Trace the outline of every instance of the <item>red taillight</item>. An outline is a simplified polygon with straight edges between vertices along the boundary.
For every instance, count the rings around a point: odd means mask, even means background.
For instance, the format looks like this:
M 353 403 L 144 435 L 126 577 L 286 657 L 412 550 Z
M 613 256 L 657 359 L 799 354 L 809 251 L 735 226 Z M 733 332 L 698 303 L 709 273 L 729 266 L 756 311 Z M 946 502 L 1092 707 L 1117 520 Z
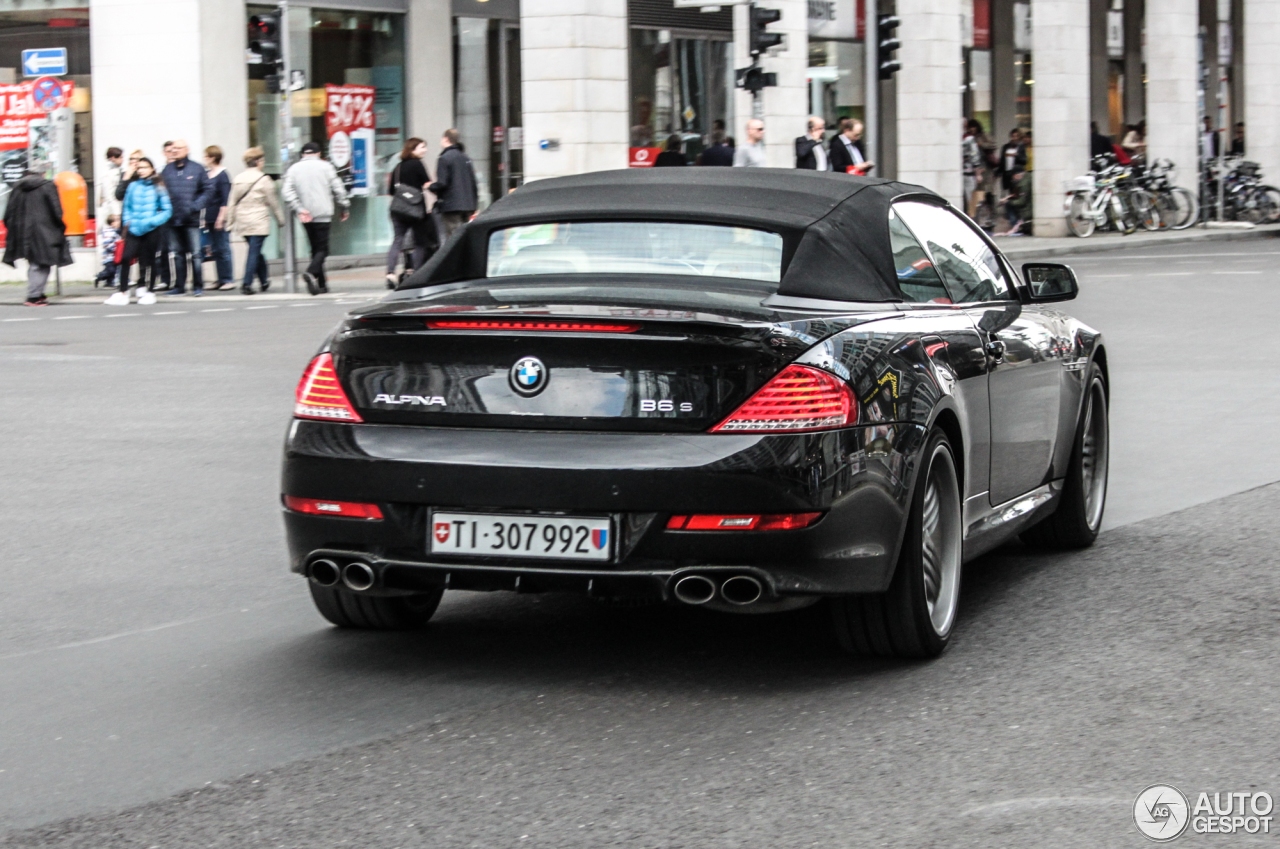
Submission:
M 801 529 L 814 524 L 823 514 L 816 512 L 808 513 L 764 514 L 712 514 L 674 515 L 670 517 L 666 526 L 668 530 L 750 530 L 763 531 Z
M 286 495 L 283 500 L 286 507 L 293 511 L 310 514 L 376 520 L 384 519 L 381 509 L 375 504 L 346 502 L 295 497 Z
M 296 391 L 296 402 L 294 415 L 301 418 L 361 422 L 361 418 L 349 402 L 339 382 L 330 353 L 323 353 L 314 358 L 302 376 Z
M 857 416 L 855 400 L 848 385 L 835 375 L 818 368 L 793 364 L 786 368 L 752 396 L 724 421 L 712 428 L 712 432 L 726 432 L 745 431 L 766 433 L 832 429 L 855 424 Z
M 426 326 L 430 329 L 455 330 L 520 331 L 598 332 L 609 333 L 630 333 L 638 330 L 641 325 L 632 323 L 614 323 L 584 322 L 569 320 L 469 320 L 427 319 Z

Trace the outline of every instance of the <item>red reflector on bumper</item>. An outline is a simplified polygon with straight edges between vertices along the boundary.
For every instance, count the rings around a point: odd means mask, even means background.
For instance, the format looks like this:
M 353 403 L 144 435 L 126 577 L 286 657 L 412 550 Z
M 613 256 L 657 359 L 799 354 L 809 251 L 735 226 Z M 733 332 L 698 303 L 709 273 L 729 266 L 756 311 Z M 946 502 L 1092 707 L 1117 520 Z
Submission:
M 286 496 L 282 497 L 286 507 L 291 510 L 308 514 L 377 520 L 382 520 L 384 516 L 378 505 L 374 504 L 346 502 Z
M 671 516 L 666 526 L 668 530 L 714 530 L 718 531 L 739 530 L 785 530 L 805 528 L 815 523 L 823 515 L 817 511 L 809 513 L 765 514 L 711 514 L 677 515 Z

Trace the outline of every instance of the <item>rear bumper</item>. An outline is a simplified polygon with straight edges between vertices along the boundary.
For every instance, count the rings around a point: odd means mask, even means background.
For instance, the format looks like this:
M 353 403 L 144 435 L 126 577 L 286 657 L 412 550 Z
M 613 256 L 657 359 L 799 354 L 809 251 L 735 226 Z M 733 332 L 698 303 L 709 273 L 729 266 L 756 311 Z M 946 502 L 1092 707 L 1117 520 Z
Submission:
M 672 579 L 690 571 L 729 570 L 758 577 L 773 596 L 875 592 L 887 589 L 901 537 L 923 429 L 909 425 L 884 425 L 799 435 L 679 435 L 527 431 L 361 425 L 294 420 L 286 444 L 282 492 L 301 497 L 377 503 L 386 517 L 381 522 L 284 512 L 293 570 L 304 574 L 316 558 L 360 560 L 373 566 L 378 580 L 371 592 L 398 592 L 442 584 L 468 589 L 569 590 L 606 595 L 666 595 Z M 618 556 L 609 564 L 495 558 L 456 559 L 431 556 L 426 548 L 429 509 L 611 514 L 617 534 Z M 795 531 L 667 531 L 665 522 L 672 513 L 772 513 L 809 511 L 826 514 L 813 527 Z

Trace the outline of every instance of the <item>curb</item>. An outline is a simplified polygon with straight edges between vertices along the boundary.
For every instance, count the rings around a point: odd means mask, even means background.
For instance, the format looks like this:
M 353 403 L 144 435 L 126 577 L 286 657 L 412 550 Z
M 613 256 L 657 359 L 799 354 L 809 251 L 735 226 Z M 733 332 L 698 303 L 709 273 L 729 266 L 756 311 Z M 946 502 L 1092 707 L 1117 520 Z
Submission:
M 1000 239 L 996 244 L 1009 259 L 1031 259 L 1099 253 L 1135 248 L 1148 247 L 1157 248 L 1168 246 L 1207 242 L 1241 241 L 1280 237 L 1280 229 L 1268 227 L 1244 231 L 1215 230 L 1211 231 L 1187 232 L 1183 235 L 1153 238 L 1107 237 L 1100 241 L 1089 239 L 1076 239 L 1077 244 L 1043 247 L 1030 244 L 1023 246 L 1005 246 Z

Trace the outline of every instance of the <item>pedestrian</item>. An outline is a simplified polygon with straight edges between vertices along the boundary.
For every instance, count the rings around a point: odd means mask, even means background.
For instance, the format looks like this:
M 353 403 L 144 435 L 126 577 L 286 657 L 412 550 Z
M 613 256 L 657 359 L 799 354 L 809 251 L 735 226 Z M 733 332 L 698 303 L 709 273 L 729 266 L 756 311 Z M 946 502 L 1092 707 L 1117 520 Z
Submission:
M 302 146 L 302 158 L 287 169 L 283 182 L 283 199 L 298 216 L 307 234 L 311 253 L 311 261 L 302 276 L 309 293 L 315 295 L 328 292 L 324 265 L 329 249 L 331 223 L 337 207 L 341 207 L 340 220 L 345 222 L 349 216 L 350 202 L 342 181 L 333 165 L 321 157 L 321 146 L 315 142 L 308 142 Z
M 205 169 L 189 160 L 189 148 L 186 141 L 180 139 L 171 142 L 170 153 L 172 160 L 160 175 L 173 207 L 173 213 L 169 223 L 169 250 L 173 257 L 175 267 L 174 286 L 167 294 L 177 296 L 185 295 L 189 259 L 193 296 L 203 295 L 201 235 L 201 218 L 211 199 L 212 187 Z
M 231 185 L 230 177 L 222 166 L 223 153 L 220 147 L 213 145 L 206 148 L 204 154 L 204 163 L 209 183 L 209 199 L 203 211 L 202 232 L 202 260 L 206 249 L 214 262 L 217 278 L 212 288 L 216 290 L 233 285 L 233 272 L 229 233 L 226 228 L 226 214 Z
M 171 222 L 166 222 L 160 227 L 160 232 L 157 236 L 157 249 L 148 284 L 148 289 L 163 291 L 171 289 L 173 280 L 170 249 L 171 239 Z M 164 141 L 162 149 L 166 167 L 175 160 L 175 141 Z M 155 284 L 158 278 L 159 285 Z
M 123 204 L 123 223 L 125 227 L 125 247 L 121 262 L 123 269 L 117 291 L 105 301 L 109 305 L 127 305 L 130 301 L 128 267 L 136 260 L 139 268 L 137 302 L 142 305 L 155 304 L 155 295 L 144 283 L 148 269 L 154 269 L 154 257 L 164 225 L 172 217 L 173 207 L 163 179 L 157 175 L 150 159 L 143 157 L 138 161 L 135 178 L 129 184 Z
M 106 152 L 107 168 L 95 179 L 96 197 L 96 217 L 99 222 L 105 222 L 110 215 L 120 215 L 121 207 L 120 202 L 115 198 L 116 189 L 122 179 L 123 167 L 123 151 L 118 147 L 108 147 Z
M 1009 141 L 1001 148 L 999 170 L 1002 186 L 1006 194 L 1012 194 L 1013 188 L 1013 176 L 1025 172 L 1027 165 L 1027 152 L 1024 144 L 1022 131 L 1018 128 L 1010 130 Z
M 1144 155 L 1147 146 L 1145 141 L 1146 123 L 1145 119 L 1134 125 L 1130 125 L 1126 134 L 1122 140 L 1121 145 L 1131 157 Z
M 1092 121 L 1090 126 L 1091 134 L 1091 158 L 1096 158 L 1102 156 L 1114 155 L 1113 148 L 1113 143 L 1111 138 L 1100 133 L 1099 127 L 1096 121 Z
M 679 167 L 686 166 L 687 162 L 683 152 L 683 140 L 679 134 L 670 134 L 667 139 L 664 148 L 654 160 L 654 167 Z
M 831 166 L 827 151 L 823 146 L 825 134 L 825 122 L 823 118 L 816 116 L 811 116 L 807 121 L 808 134 L 795 139 L 795 168 L 802 169 L 824 171 L 831 171 Z
M 828 152 L 829 160 L 833 171 L 864 176 L 872 170 L 874 163 L 866 159 L 861 143 L 864 127 L 863 122 L 850 118 L 841 118 L 838 124 L 838 134 L 831 139 Z
M 113 192 L 113 197 L 122 210 L 123 201 L 129 184 L 137 178 L 136 168 L 139 162 L 145 155 L 141 149 L 136 149 L 129 154 L 127 163 L 123 169 L 119 180 Z M 119 272 L 122 280 L 128 273 L 128 267 L 120 264 Z M 123 239 L 123 223 L 121 229 L 121 236 Z
M 273 180 L 261 170 L 265 155 L 262 147 L 252 147 L 245 151 L 243 158 L 246 169 L 233 180 L 228 200 L 225 227 L 246 239 L 248 250 L 241 292 L 247 295 L 253 294 L 253 277 L 257 275 L 261 292 L 266 292 L 270 285 L 267 263 L 262 251 L 263 245 L 271 230 L 270 224 L 273 216 L 279 226 L 284 226 L 284 218 Z
M 447 129 L 441 139 L 442 151 L 437 161 L 436 181 L 429 186 L 438 199 L 436 207 L 440 212 L 446 239 L 452 236 L 455 231 L 467 223 L 477 210 L 477 191 L 474 167 L 461 144 L 459 130 Z
M 28 286 L 24 306 L 47 306 L 46 286 L 51 268 L 71 265 L 73 261 L 63 219 L 63 212 L 56 185 L 37 171 L 27 171 L 12 188 L 8 198 L 3 220 L 6 231 L 6 242 L 2 262 L 16 268 L 16 260 L 23 259 L 28 262 Z
M 414 137 L 407 140 L 400 154 L 400 160 L 389 176 L 390 193 L 394 196 L 391 205 L 390 214 L 393 231 L 393 240 L 387 255 L 387 281 L 392 288 L 398 281 L 395 270 L 403 250 L 406 233 L 412 233 L 413 256 L 406 264 L 406 271 L 410 272 L 421 266 L 437 246 L 434 222 L 427 208 L 424 192 L 431 179 L 423 160 L 428 150 L 427 144 L 420 138 Z
M 764 144 L 764 122 L 759 119 L 749 119 L 746 124 L 747 142 L 735 150 L 734 159 L 734 167 L 765 167 L 767 163 Z
M 96 286 L 101 285 L 105 287 L 114 286 L 119 273 L 119 249 L 123 249 L 121 231 L 120 215 L 112 214 L 107 216 L 100 229 L 100 237 L 99 246 L 102 258 L 102 267 L 94 282 Z
M 965 128 L 962 137 L 963 194 L 966 213 L 971 217 L 976 217 L 976 209 L 978 201 L 978 193 L 983 170 L 983 157 L 973 126 L 978 122 L 970 120 Z
M 703 166 L 732 167 L 735 156 L 735 151 L 728 143 L 726 135 L 723 129 L 715 129 L 711 135 L 711 145 L 702 151 L 695 164 Z
M 1234 125 L 1233 132 L 1233 136 L 1229 151 L 1229 154 L 1234 157 L 1241 157 L 1245 156 L 1245 126 L 1244 122 L 1238 122 Z

